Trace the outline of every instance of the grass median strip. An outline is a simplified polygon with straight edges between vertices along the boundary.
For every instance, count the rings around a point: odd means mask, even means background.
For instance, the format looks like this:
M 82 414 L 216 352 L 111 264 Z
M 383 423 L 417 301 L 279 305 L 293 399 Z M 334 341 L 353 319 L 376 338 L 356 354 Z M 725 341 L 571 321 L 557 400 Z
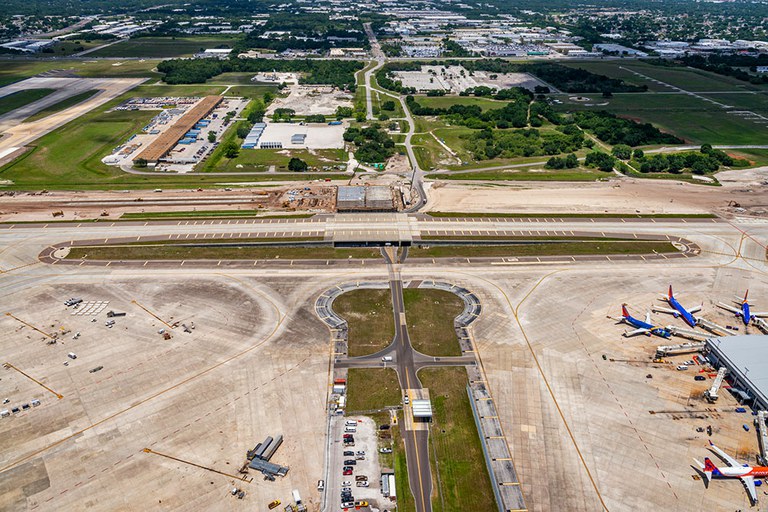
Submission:
M 131 212 L 125 213 L 120 216 L 120 220 L 176 220 L 199 219 L 212 219 L 259 218 L 281 218 L 298 219 L 311 217 L 315 214 L 277 215 L 264 215 L 260 210 L 210 210 L 206 211 L 174 211 L 152 212 Z
M 342 294 L 335 299 L 333 305 L 333 311 L 348 322 L 348 356 L 353 357 L 371 354 L 385 348 L 392 342 L 394 335 L 394 324 L 390 289 L 365 289 L 353 290 Z
M 49 116 L 53 114 L 67 109 L 84 101 L 100 91 L 93 89 L 70 97 L 47 107 L 27 118 L 23 122 L 25 123 L 32 122 Z
M 432 246 L 412 247 L 409 251 L 409 258 L 486 257 L 548 256 L 605 255 L 645 254 L 658 253 L 669 253 L 678 251 L 670 242 L 652 241 L 605 241 L 601 240 L 584 242 L 545 242 L 520 245 L 448 246 Z
M 419 377 L 423 385 L 430 389 L 430 395 L 433 407 L 433 425 L 430 431 L 430 456 L 432 460 L 433 482 L 437 489 L 437 495 L 433 500 L 433 511 L 438 512 L 461 512 L 469 510 L 497 510 L 490 479 L 483 455 L 480 441 L 466 390 L 467 376 L 465 368 L 430 368 L 419 371 Z
M 54 92 L 54 89 L 42 88 L 32 89 L 22 90 L 10 94 L 0 98 L 0 115 L 6 114 L 21 107 L 39 100 L 49 95 Z
M 409 319 L 408 332 L 413 347 L 419 352 L 436 357 L 459 356 L 461 351 L 454 327 L 454 318 L 464 310 L 464 301 L 453 293 L 442 290 L 426 289 L 404 289 L 403 294 L 407 318 Z
M 380 251 L 373 249 L 335 249 L 329 246 L 313 247 L 286 247 L 228 246 L 194 247 L 171 244 L 145 245 L 79 246 L 71 248 L 67 258 L 75 259 L 115 261 L 142 260 L 251 260 L 280 259 L 288 260 L 317 259 L 321 260 L 357 258 L 370 259 L 381 258 Z M 218 240 L 219 244 L 227 240 Z M 230 242 L 237 243 L 237 239 Z

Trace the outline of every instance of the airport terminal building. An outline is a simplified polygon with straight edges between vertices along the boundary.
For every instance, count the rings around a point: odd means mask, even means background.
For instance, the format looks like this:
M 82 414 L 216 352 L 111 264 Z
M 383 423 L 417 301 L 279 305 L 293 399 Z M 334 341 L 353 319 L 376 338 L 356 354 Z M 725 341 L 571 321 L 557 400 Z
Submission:
M 757 410 L 768 410 L 768 335 L 740 335 L 709 338 L 706 342 L 706 348 L 707 358 L 716 369 L 724 366 L 728 369 L 727 380 L 732 384 L 731 392 L 735 395 L 744 403 L 750 405 Z

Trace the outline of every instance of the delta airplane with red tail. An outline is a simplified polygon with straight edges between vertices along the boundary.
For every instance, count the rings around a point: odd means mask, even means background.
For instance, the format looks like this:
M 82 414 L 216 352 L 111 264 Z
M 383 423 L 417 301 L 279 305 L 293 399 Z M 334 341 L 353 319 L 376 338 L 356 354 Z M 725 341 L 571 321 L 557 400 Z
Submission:
M 743 299 L 738 297 L 733 302 L 741 307 L 737 308 L 720 302 L 716 305 L 721 308 L 730 311 L 736 316 L 741 318 L 745 326 L 748 326 L 754 319 L 759 318 L 768 317 L 768 312 L 752 312 L 748 300 L 748 294 L 749 290 L 747 290 Z
M 670 284 L 667 296 L 659 299 L 666 302 L 672 307 L 672 309 L 654 306 L 652 308 L 654 312 L 661 312 L 671 314 L 676 318 L 680 317 L 691 327 L 695 327 L 697 324 L 696 318 L 692 315 L 702 309 L 702 305 L 687 309 L 681 305 L 673 295 L 672 287 Z
M 719 468 L 713 463 L 709 457 L 705 458 L 703 464 L 695 458 L 694 460 L 705 477 L 707 487 L 712 479 L 720 479 L 739 478 L 745 486 L 753 505 L 757 503 L 757 498 L 756 487 L 763 483 L 755 478 L 761 478 L 768 477 L 768 467 L 762 466 L 750 466 L 746 464 L 742 464 L 719 448 L 710 441 L 709 449 L 718 455 L 726 463 L 728 467 Z

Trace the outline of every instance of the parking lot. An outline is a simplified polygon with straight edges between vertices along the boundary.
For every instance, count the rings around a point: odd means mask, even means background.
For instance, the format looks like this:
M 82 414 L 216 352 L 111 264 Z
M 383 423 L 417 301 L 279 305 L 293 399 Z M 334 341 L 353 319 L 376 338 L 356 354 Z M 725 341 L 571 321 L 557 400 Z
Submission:
M 117 166 L 132 165 L 133 159 L 159 136 L 169 128 L 201 99 L 197 97 L 162 97 L 158 98 L 133 98 L 117 107 L 116 110 L 159 110 L 160 112 L 143 128 L 142 132 L 132 136 L 123 144 L 115 148 L 110 155 L 104 157 L 103 162 L 109 165 Z M 196 140 L 189 143 L 178 143 L 156 168 L 157 171 L 186 172 L 192 171 L 195 165 L 203 160 L 214 150 L 224 133 L 232 124 L 227 118 L 227 112 L 235 112 L 236 119 L 248 103 L 247 99 L 230 97 L 223 100 L 201 123 L 208 124 L 199 130 Z M 214 132 L 216 141 L 211 143 L 208 139 L 209 132 Z
M 331 424 L 331 445 L 329 461 L 329 473 L 325 491 L 327 495 L 328 510 L 344 510 L 343 503 L 354 502 L 367 502 L 370 506 L 361 506 L 359 510 L 368 510 L 372 507 L 382 510 L 387 508 L 380 487 L 381 468 L 379 462 L 377 427 L 374 421 L 368 417 L 347 417 L 334 415 L 330 418 Z M 353 497 L 342 502 L 341 495 L 342 489 L 348 489 Z M 353 443 L 345 443 L 344 434 L 353 436 Z M 344 475 L 344 467 L 352 467 L 351 474 Z M 352 429 L 347 427 L 355 422 L 354 432 L 344 432 Z M 353 461 L 354 465 L 348 465 L 344 461 Z

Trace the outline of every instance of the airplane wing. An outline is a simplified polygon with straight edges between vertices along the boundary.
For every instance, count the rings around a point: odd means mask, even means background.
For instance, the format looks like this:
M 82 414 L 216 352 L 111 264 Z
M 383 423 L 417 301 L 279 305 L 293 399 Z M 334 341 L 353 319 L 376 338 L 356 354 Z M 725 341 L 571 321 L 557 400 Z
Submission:
M 701 305 L 691 308 L 686 310 L 690 313 L 695 313 L 702 310 L 702 305 Z
M 640 334 L 646 334 L 650 332 L 650 330 L 646 328 L 640 328 L 630 331 L 626 331 L 624 334 L 625 337 L 629 337 L 634 336 Z
M 645 323 L 649 324 L 653 323 L 651 321 L 651 313 L 649 312 L 647 312 L 645 319 Z
M 710 449 L 720 457 L 731 467 L 740 467 L 744 465 L 738 461 L 719 448 L 715 444 L 710 443 Z
M 651 311 L 657 312 L 661 312 L 675 315 L 679 314 L 676 310 L 657 306 L 653 306 Z
M 751 313 L 752 316 L 755 317 L 761 318 L 768 317 L 768 312 L 757 312 L 755 313 Z
M 741 315 L 742 313 L 741 309 L 725 304 L 721 302 L 717 302 L 717 306 L 721 308 L 732 312 L 733 313 L 737 315 Z
M 746 476 L 740 478 L 747 490 L 753 504 L 757 502 L 757 498 L 755 484 L 753 476 Z

